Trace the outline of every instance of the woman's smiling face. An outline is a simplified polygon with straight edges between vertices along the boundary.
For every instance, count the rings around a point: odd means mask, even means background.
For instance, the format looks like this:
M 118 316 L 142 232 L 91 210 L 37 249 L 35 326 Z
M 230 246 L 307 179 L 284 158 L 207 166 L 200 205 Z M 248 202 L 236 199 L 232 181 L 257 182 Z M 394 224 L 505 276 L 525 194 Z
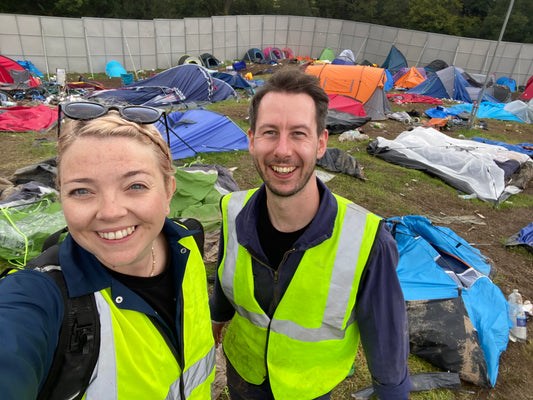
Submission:
M 87 136 L 76 139 L 64 152 L 60 166 L 60 191 L 63 210 L 70 234 L 79 245 L 96 256 L 106 267 L 116 267 L 118 272 L 135 275 L 144 274 L 151 264 L 151 249 L 153 241 L 161 231 L 165 218 L 170 212 L 170 202 L 175 186 L 174 180 L 167 180 L 167 184 L 156 155 L 154 148 L 135 139 L 117 136 L 102 138 Z

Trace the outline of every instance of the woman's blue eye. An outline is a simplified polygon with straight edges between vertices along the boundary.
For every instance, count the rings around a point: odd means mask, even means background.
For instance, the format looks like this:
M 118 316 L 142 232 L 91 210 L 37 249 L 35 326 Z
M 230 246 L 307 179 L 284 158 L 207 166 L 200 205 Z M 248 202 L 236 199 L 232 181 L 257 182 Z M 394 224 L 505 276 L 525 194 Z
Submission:
M 71 195 L 78 196 L 82 196 L 88 194 L 89 192 L 88 190 L 83 188 L 78 188 L 80 189 L 75 189 L 70 192 Z
M 129 187 L 134 190 L 139 190 L 146 189 L 146 186 L 142 184 L 140 184 L 136 183 L 138 184 L 134 184 Z

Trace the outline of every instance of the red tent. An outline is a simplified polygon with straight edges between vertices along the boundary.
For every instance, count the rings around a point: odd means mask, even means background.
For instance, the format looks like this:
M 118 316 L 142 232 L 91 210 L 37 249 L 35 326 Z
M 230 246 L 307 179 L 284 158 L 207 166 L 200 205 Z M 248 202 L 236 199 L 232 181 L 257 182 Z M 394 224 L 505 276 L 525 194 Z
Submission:
M 17 106 L 6 108 L 0 108 L 0 131 L 20 132 L 31 131 L 42 132 L 48 129 L 57 122 L 57 111 L 43 104 L 33 107 Z
M 23 67 L 15 61 L 7 57 L 0 55 L 0 89 L 2 84 L 13 84 L 14 82 L 9 70 L 22 71 L 26 71 Z M 29 77 L 29 81 L 27 82 L 30 87 L 36 87 L 40 86 L 39 80 L 35 78 L 30 75 Z
M 358 116 L 367 116 L 362 103 L 350 97 L 342 95 L 334 94 L 328 94 L 329 99 L 330 99 L 328 108 L 333 109 L 340 111 L 345 112 Z
M 531 77 L 530 77 L 526 85 L 526 87 L 523 93 L 520 98 L 520 99 L 525 100 L 529 100 L 533 98 L 533 76 Z

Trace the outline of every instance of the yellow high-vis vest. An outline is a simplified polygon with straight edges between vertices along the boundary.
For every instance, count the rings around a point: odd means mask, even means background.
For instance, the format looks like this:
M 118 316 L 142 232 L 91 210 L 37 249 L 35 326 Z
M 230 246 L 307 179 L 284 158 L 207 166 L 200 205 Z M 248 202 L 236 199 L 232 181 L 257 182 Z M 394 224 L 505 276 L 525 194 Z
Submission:
M 189 254 L 182 285 L 183 301 L 182 319 L 183 329 L 183 355 L 174 354 L 166 340 L 148 316 L 140 312 L 117 308 L 121 301 L 120 296 L 112 298 L 110 287 L 94 294 L 100 316 L 101 332 L 101 341 L 99 358 L 93 376 L 85 394 L 85 399 L 111 399 L 144 400 L 148 399 L 185 400 L 204 400 L 211 399 L 211 387 L 215 374 L 215 349 L 211 326 L 205 270 L 203 262 L 192 236 L 182 238 L 179 242 Z M 182 372 L 177 360 L 180 356 L 184 361 L 184 368 Z M 182 384 L 185 398 L 181 397 L 180 386 Z
M 379 231 L 381 219 L 375 215 L 339 196 L 335 196 L 338 206 L 332 237 L 306 251 L 271 320 L 264 312 L 255 298 L 251 255 L 237 241 L 235 218 L 254 191 L 232 193 L 224 197 L 222 203 L 225 250 L 219 271 L 219 277 L 223 291 L 236 310 L 235 314 L 226 332 L 223 344 L 226 355 L 238 374 L 249 383 L 260 384 L 268 377 L 275 400 L 309 400 L 329 392 L 347 376 L 355 358 L 359 341 L 359 332 L 354 315 L 356 298 L 360 280 Z

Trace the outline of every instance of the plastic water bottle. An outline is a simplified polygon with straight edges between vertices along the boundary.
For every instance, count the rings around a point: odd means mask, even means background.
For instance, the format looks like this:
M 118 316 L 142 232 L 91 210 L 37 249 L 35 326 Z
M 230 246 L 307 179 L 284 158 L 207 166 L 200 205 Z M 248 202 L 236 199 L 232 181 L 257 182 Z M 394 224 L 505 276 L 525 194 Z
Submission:
M 511 341 L 516 342 L 525 342 L 527 337 L 526 318 L 523 308 L 522 298 L 520 294 L 517 289 L 514 289 L 512 293 L 508 296 L 509 310 L 509 316 L 513 323 L 513 326 L 510 330 L 509 337 Z

